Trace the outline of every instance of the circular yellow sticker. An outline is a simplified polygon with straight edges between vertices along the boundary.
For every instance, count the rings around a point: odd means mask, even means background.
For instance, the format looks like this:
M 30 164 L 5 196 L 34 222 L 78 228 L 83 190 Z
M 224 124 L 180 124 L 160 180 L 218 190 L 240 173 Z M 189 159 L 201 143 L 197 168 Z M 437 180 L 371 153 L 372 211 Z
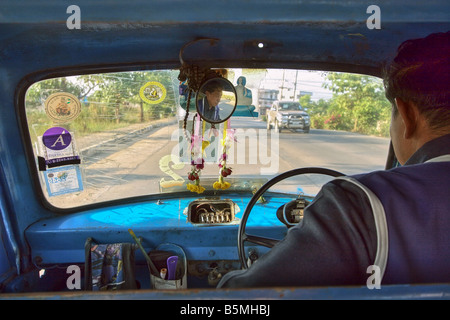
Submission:
M 72 121 L 78 117 L 81 111 L 81 104 L 77 97 L 72 94 L 63 92 L 59 92 L 51 95 L 46 99 L 45 104 L 45 110 L 47 115 L 55 122 L 60 123 L 64 123 Z
M 160 83 L 155 81 L 150 81 L 140 88 L 140 92 L 139 93 L 142 100 L 150 104 L 157 104 L 163 101 L 166 97 L 167 92 L 165 87 Z

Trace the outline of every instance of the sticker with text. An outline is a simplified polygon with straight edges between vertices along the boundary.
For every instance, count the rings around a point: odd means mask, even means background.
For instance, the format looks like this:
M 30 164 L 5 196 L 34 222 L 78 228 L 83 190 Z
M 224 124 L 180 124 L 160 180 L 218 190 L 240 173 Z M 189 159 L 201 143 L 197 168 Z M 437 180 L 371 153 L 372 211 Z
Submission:
M 83 186 L 81 176 L 81 172 L 79 166 L 75 165 L 68 166 L 64 166 L 55 168 L 51 168 L 44 172 L 46 185 L 49 196 L 56 196 L 69 193 L 79 192 L 83 190 Z

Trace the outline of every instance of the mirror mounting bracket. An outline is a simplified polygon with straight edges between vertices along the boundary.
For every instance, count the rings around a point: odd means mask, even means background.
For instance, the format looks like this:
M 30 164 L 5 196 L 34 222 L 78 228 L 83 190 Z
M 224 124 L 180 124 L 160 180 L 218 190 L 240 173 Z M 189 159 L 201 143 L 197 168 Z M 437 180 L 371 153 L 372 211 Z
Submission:
M 215 44 L 219 40 L 212 38 L 198 38 L 184 45 L 180 51 L 179 56 L 181 66 L 178 78 L 184 86 L 184 94 L 187 95 L 186 111 L 183 128 L 186 132 L 186 125 L 189 114 L 189 110 L 192 94 L 195 93 L 195 99 L 197 112 L 202 119 L 212 124 L 224 122 L 232 115 L 236 107 L 237 99 L 235 88 L 224 76 L 227 70 L 221 69 L 212 69 L 207 67 L 203 67 L 193 64 L 186 63 L 183 58 L 183 53 L 187 46 L 191 45 L 197 42 L 206 40 L 210 41 L 211 45 Z M 226 92 L 224 98 L 222 98 L 222 92 Z

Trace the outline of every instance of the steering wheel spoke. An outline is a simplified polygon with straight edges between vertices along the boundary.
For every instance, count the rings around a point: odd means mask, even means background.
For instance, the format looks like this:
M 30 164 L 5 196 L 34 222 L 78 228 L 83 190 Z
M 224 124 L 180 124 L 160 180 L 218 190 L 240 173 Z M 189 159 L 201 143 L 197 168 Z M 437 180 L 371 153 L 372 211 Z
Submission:
M 252 235 L 246 234 L 244 234 L 243 237 L 243 241 L 251 242 L 252 243 L 270 248 L 274 247 L 280 240 L 269 238 Z
M 244 247 L 244 242 L 249 242 L 266 247 L 271 248 L 280 241 L 279 240 L 267 238 L 259 236 L 251 235 L 246 234 L 245 229 L 250 212 L 260 197 L 271 187 L 277 183 L 287 178 L 298 175 L 307 174 L 322 174 L 335 177 L 344 176 L 344 174 L 337 171 L 324 168 L 312 167 L 305 168 L 299 168 L 285 172 L 270 180 L 254 193 L 247 206 L 240 221 L 238 233 L 238 253 L 241 264 L 244 269 L 248 269 Z

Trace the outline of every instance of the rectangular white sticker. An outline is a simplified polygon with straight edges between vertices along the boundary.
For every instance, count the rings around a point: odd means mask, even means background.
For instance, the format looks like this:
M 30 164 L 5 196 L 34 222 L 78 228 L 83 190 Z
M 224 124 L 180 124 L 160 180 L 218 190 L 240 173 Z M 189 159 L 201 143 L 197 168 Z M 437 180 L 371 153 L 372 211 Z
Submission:
M 82 191 L 83 187 L 80 168 L 76 165 L 69 165 L 71 166 L 66 166 L 51 168 L 43 172 L 47 189 L 49 196 L 55 196 L 70 193 Z

